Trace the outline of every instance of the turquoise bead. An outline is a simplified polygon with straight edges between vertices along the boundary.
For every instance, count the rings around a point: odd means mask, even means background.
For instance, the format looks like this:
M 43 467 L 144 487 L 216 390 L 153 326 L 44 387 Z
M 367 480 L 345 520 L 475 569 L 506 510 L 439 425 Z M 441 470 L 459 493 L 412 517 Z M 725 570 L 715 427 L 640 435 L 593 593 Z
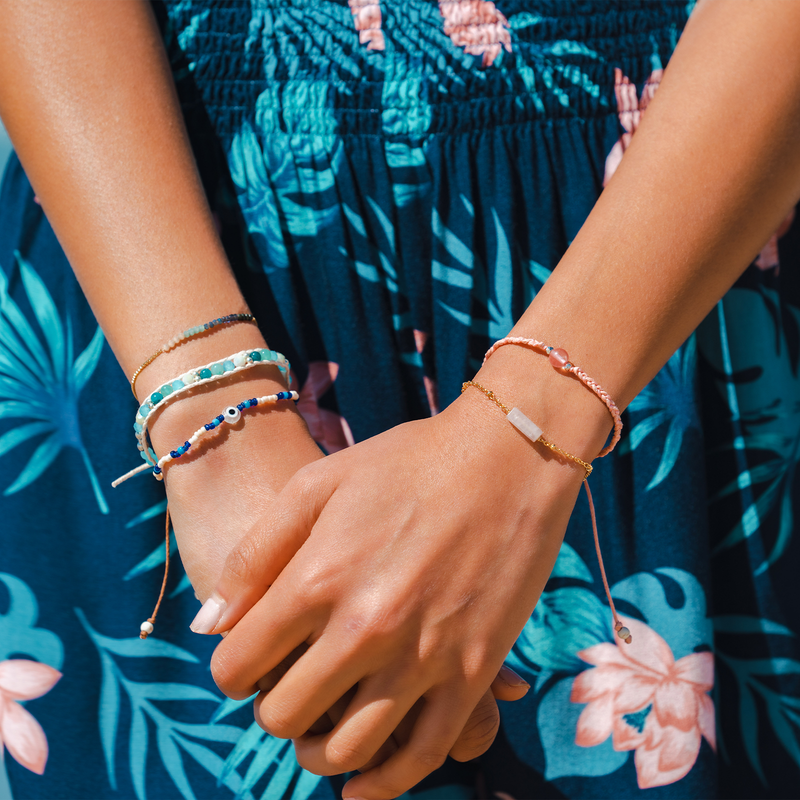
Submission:
M 235 367 L 234 363 L 230 360 L 225 360 L 223 363 L 223 369 L 225 372 L 232 371 Z
M 198 372 L 198 376 L 200 379 L 204 379 L 212 377 L 212 373 L 208 368 L 204 368 Z
M 147 404 L 143 404 L 139 409 L 139 415 L 143 417 L 144 418 L 146 418 L 150 412 L 150 408 Z
M 163 396 L 167 396 L 173 392 L 173 388 L 171 384 L 166 384 L 160 388 L 159 391 Z
M 163 395 L 159 391 L 155 391 L 150 397 L 150 401 L 155 405 L 163 399 Z
M 185 385 L 184 382 L 179 379 L 177 379 L 172 382 L 172 389 L 176 391 L 179 389 L 184 388 Z
M 133 427 L 136 433 L 141 433 L 143 429 L 141 425 L 138 423 L 134 423 Z
M 274 352 L 267 349 L 261 349 L 259 352 L 261 356 L 263 361 L 273 361 Z
M 219 362 L 212 365 L 210 369 L 213 375 L 222 375 L 224 371 L 223 364 Z
M 253 361 L 260 362 L 262 359 L 261 353 L 258 351 L 253 351 L 250 353 L 250 357 Z

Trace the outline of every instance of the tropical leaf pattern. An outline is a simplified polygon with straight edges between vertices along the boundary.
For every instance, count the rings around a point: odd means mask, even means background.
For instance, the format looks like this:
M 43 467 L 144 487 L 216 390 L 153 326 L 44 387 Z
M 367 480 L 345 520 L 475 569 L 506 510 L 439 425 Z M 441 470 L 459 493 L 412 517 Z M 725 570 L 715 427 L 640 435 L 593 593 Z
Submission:
M 0 456 L 4 456 L 32 438 L 40 443 L 11 483 L 3 491 L 7 496 L 27 487 L 43 474 L 65 447 L 74 448 L 80 455 L 98 506 L 103 513 L 108 513 L 108 505 L 81 437 L 78 411 L 80 394 L 93 374 L 103 348 L 104 338 L 99 326 L 86 348 L 76 358 L 70 319 L 63 325 L 53 299 L 35 269 L 17 252 L 15 256 L 18 273 L 41 334 L 37 335 L 28 319 L 9 293 L 9 276 L 0 268 L 0 420 L 15 420 L 13 427 L 0 435 Z
M 330 452 L 448 405 L 473 374 L 491 341 L 506 334 L 550 276 L 618 165 L 652 98 L 693 3 L 682 0 L 455 0 L 230 0 L 171 0 L 155 5 L 197 161 L 231 264 L 269 342 L 288 353 L 303 391 L 301 408 L 315 437 Z M 797 461 L 800 436 L 800 291 L 795 275 L 800 252 L 799 225 L 790 213 L 736 286 L 628 409 L 623 443 L 597 467 L 591 478 L 614 602 L 635 635 L 632 649 L 615 642 L 597 568 L 588 507 L 580 498 L 551 580 L 508 660 L 533 686 L 524 700 L 502 706 L 503 734 L 481 761 L 485 792 L 494 796 L 639 797 L 643 786 L 678 797 L 793 796 L 800 781 L 800 714 Z M 159 616 L 158 634 L 144 642 L 131 636 L 153 601 L 164 557 L 162 488 L 142 478 L 131 493 L 107 495 L 95 476 L 124 472 L 130 449 L 127 388 L 21 169 L 13 158 L 0 190 L 0 470 L 3 574 L 0 578 L 0 660 L 41 662 L 65 677 L 29 708 L 46 735 L 50 753 L 43 776 L 6 757 L 0 770 L 0 797 L 85 796 L 331 800 L 341 795 L 342 778 L 320 779 L 300 770 L 290 744 L 270 737 L 253 723 L 249 703 L 222 700 L 206 669 L 214 643 L 187 630 L 197 605 L 186 576 L 177 572 Z M 475 797 L 474 766 L 449 764 L 409 794 L 432 800 Z M 40 766 L 42 738 L 22 760 Z

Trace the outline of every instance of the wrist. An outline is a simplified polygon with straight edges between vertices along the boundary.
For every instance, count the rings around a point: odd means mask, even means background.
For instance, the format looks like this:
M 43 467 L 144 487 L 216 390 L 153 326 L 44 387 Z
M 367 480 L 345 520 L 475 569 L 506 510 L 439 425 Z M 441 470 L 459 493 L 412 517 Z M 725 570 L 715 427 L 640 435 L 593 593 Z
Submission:
M 523 347 L 509 345 L 500 348 L 489 358 L 476 375 L 475 381 L 495 393 L 508 408 L 517 407 L 542 430 L 544 437 L 562 449 L 588 462 L 592 462 L 601 451 L 613 427 L 613 420 L 604 402 L 572 375 L 553 369 L 547 357 Z

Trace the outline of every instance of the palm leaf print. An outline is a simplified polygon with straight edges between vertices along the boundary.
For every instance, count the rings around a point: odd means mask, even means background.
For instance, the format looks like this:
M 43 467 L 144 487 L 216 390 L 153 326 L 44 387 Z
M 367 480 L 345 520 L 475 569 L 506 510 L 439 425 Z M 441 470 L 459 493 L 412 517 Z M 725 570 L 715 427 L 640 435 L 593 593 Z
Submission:
M 117 662 L 118 658 L 138 658 L 175 659 L 196 664 L 199 660 L 191 653 L 169 642 L 152 638 L 143 641 L 138 638 L 118 639 L 102 635 L 93 628 L 82 610 L 75 609 L 77 616 L 98 652 L 102 668 L 102 679 L 99 712 L 99 729 L 110 785 L 117 791 L 116 754 L 121 700 L 124 694 L 130 706 L 129 761 L 132 783 L 137 800 L 146 800 L 146 776 L 151 733 L 155 732 L 155 741 L 164 768 L 184 800 L 197 800 L 186 774 L 183 760 L 188 756 L 235 793 L 240 793 L 242 779 L 235 771 L 222 778 L 224 759 L 203 742 L 234 745 L 243 733 L 242 729 L 234 725 L 199 724 L 172 718 L 162 709 L 159 703 L 177 701 L 209 702 L 219 705 L 222 699 L 201 686 L 163 682 L 135 682 L 126 676 Z
M 697 357 L 696 339 L 693 335 L 671 358 L 656 376 L 629 405 L 629 412 L 636 421 L 620 450 L 621 454 L 636 450 L 645 438 L 663 425 L 668 425 L 667 431 L 659 466 L 646 488 L 648 492 L 666 479 L 675 465 L 679 454 L 685 432 L 691 428 L 700 428 L 695 402 L 694 380 Z
M 63 324 L 51 295 L 35 269 L 17 252 L 16 262 L 20 278 L 42 336 L 37 334 L 9 293 L 9 279 L 0 268 L 0 420 L 24 420 L 0 435 L 0 457 L 5 455 L 21 444 L 35 437 L 44 437 L 15 480 L 4 491 L 5 496 L 17 492 L 32 484 L 53 462 L 64 447 L 72 447 L 80 454 L 101 513 L 107 514 L 109 509 L 80 434 L 78 403 L 80 394 L 95 370 L 103 349 L 104 337 L 99 327 L 84 351 L 73 359 L 73 338 L 70 318 Z
M 273 737 L 262 730 L 254 721 L 239 740 L 228 756 L 218 782 L 222 782 L 252 754 L 253 758 L 246 771 L 237 798 L 252 790 L 264 776 L 268 774 L 268 783 L 259 800 L 272 800 L 279 797 L 288 800 L 309 800 L 322 778 L 302 769 L 295 759 L 291 742 Z M 214 723 L 244 706 L 252 705 L 253 697 L 241 701 L 225 700 L 211 719 Z

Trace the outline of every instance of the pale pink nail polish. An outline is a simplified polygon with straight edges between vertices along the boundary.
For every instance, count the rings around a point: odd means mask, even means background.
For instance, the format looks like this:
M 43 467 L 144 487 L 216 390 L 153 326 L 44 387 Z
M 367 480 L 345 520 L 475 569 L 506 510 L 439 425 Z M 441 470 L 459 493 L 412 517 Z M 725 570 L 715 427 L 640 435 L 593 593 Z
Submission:
M 190 629 L 194 632 L 200 634 L 209 634 L 216 626 L 219 622 L 226 608 L 226 603 L 219 597 L 212 595 L 203 605 L 190 625 Z

